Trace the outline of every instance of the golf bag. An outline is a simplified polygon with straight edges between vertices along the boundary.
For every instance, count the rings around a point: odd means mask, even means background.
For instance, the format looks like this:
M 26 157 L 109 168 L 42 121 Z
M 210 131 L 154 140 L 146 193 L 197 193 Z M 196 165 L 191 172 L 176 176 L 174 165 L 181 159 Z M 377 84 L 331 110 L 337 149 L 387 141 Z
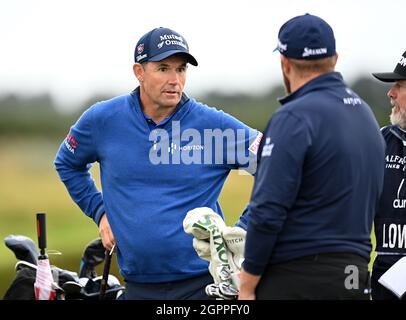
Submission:
M 91 241 L 86 247 L 81 259 L 79 275 L 75 272 L 61 269 L 55 266 L 51 266 L 53 281 L 52 286 L 55 291 L 57 300 L 95 300 L 100 298 L 101 288 L 103 284 L 103 278 L 96 274 L 95 267 L 105 260 L 105 251 L 100 238 Z M 38 250 L 33 242 L 30 238 L 19 235 L 10 235 L 4 239 L 6 245 L 15 255 L 18 260 L 15 267 L 16 273 L 15 277 L 3 298 L 5 300 L 36 300 L 34 286 L 36 279 Z M 103 293 L 103 299 L 111 300 L 115 300 L 125 289 L 115 276 L 106 274 L 106 278 L 105 289 Z

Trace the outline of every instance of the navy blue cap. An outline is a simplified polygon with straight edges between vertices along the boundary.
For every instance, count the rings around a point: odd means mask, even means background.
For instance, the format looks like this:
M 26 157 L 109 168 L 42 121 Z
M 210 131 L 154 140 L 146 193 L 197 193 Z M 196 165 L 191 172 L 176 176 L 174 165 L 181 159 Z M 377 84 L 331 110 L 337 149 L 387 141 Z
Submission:
M 405 51 L 399 60 L 393 72 L 375 73 L 371 74 L 380 81 L 387 82 L 394 82 L 400 80 L 406 80 L 406 51 Z
M 178 33 L 168 28 L 159 27 L 150 31 L 140 38 L 135 48 L 134 58 L 136 63 L 141 63 L 149 61 L 160 61 L 169 57 L 175 54 L 183 54 L 189 63 L 195 66 L 199 65 L 196 60 L 189 52 L 189 48 L 185 38 Z
M 329 24 L 319 17 L 307 13 L 304 15 L 298 16 L 291 19 L 284 23 L 280 29 L 278 35 L 278 43 L 277 47 L 274 51 L 278 50 L 283 55 L 289 58 L 310 60 L 323 58 L 333 56 L 336 54 L 335 45 L 335 39 L 333 31 Z

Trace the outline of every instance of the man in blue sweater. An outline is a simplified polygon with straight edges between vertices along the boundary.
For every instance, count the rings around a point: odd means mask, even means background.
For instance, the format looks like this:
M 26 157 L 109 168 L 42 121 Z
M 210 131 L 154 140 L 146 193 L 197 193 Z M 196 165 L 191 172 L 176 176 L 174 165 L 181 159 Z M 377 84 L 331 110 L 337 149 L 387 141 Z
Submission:
M 208 262 L 199 258 L 192 245 L 192 237 L 184 232 L 182 222 L 188 211 L 198 207 L 209 207 L 222 217 L 222 212 L 217 199 L 230 169 L 244 168 L 252 174 L 256 167 L 256 152 L 261 134 L 229 115 L 191 99 L 184 92 L 188 63 L 197 66 L 197 61 L 190 53 L 186 40 L 179 33 L 167 28 L 155 28 L 140 38 L 135 49 L 134 73 L 140 85 L 130 94 L 97 103 L 84 112 L 61 145 L 55 160 L 55 167 L 73 199 L 86 215 L 93 219 L 98 226 L 104 246 L 109 249 L 116 245 L 120 271 L 126 282 L 125 299 L 205 299 L 204 286 L 213 282 L 208 270 Z M 102 194 L 96 187 L 88 171 L 92 163 L 97 161 L 100 165 Z
M 287 21 L 280 29 L 277 49 L 280 53 L 282 71 L 288 96 L 280 100 L 282 106 L 272 117 L 266 129 L 258 151 L 259 162 L 250 203 L 243 269 L 241 276 L 240 299 L 368 299 L 368 267 L 371 249 L 371 228 L 383 183 L 384 150 L 385 144 L 374 116 L 369 106 L 344 84 L 341 74 L 333 71 L 337 60 L 333 30 L 325 21 L 316 16 L 306 14 Z

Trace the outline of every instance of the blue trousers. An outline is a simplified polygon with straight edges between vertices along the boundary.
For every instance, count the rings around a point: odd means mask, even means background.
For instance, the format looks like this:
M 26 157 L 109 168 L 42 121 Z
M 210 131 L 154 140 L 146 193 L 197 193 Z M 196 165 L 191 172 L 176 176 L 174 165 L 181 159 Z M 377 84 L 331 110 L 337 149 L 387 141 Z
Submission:
M 126 289 L 123 295 L 118 298 L 121 300 L 209 300 L 209 297 L 206 295 L 205 290 L 206 285 L 213 283 L 214 281 L 210 274 L 208 273 L 200 276 L 176 281 L 160 283 L 142 283 L 126 282 Z

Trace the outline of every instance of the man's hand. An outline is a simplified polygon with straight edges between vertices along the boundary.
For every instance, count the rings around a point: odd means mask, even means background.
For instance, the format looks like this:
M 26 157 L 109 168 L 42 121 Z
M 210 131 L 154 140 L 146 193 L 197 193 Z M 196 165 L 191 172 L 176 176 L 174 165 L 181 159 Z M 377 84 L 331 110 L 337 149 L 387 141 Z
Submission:
M 238 298 L 238 300 L 255 300 L 256 298 L 255 290 L 262 276 L 258 275 L 254 275 L 247 272 L 243 269 L 242 269 L 239 275 L 240 279 L 240 290 Z
M 115 239 L 108 221 L 106 214 L 104 213 L 100 221 L 99 226 L 99 233 L 102 240 L 103 245 L 106 249 L 111 250 L 115 244 Z

